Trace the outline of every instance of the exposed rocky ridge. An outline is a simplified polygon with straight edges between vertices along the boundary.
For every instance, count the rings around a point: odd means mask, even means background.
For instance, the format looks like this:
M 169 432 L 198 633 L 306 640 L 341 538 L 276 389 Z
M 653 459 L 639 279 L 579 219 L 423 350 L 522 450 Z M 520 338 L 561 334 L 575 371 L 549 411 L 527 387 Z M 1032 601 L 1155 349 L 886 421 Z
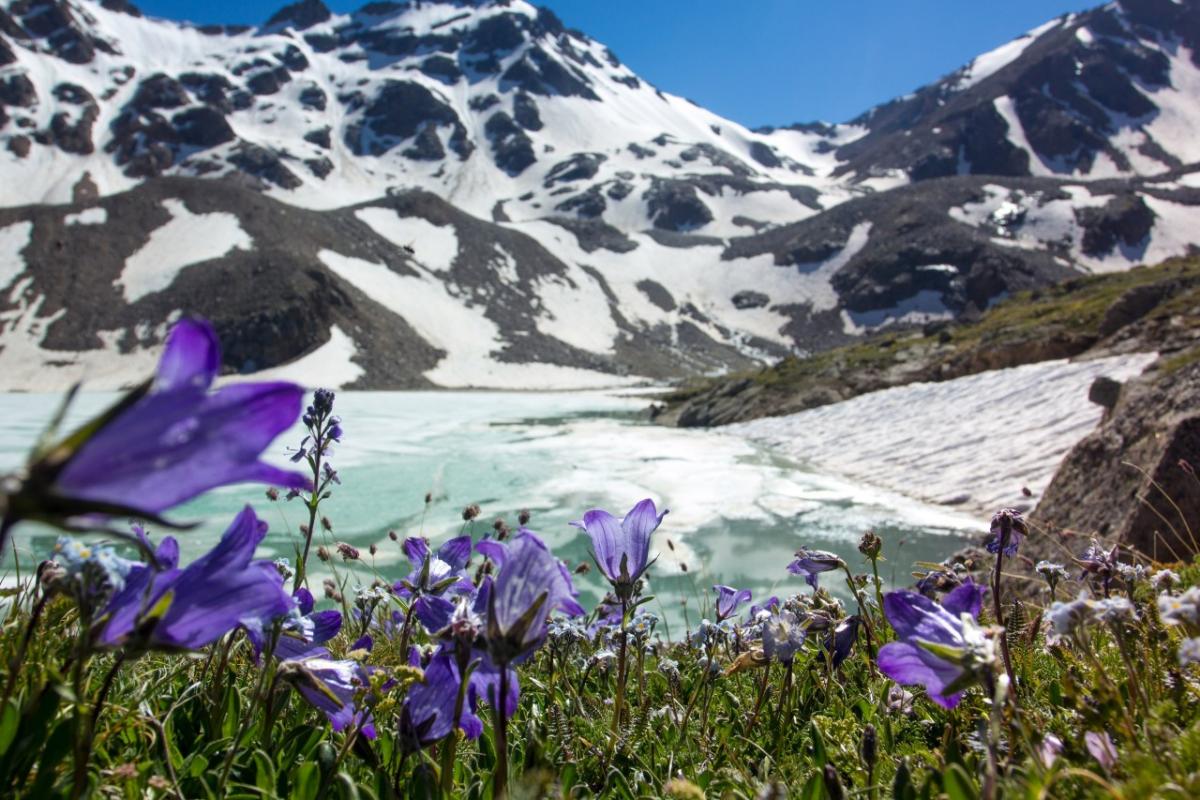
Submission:
M 769 368 L 691 384 L 665 396 L 655 416 L 660 423 L 689 427 L 722 425 L 760 417 L 785 415 L 885 388 L 920 381 L 937 381 L 1045 360 L 1123 352 L 1158 351 L 1166 360 L 1200 346 L 1200 260 L 1191 258 L 1108 276 L 1074 279 L 1049 289 L 1022 292 L 968 323 L 934 323 L 918 331 L 886 333 L 806 358 L 790 357 Z
M 317 211 L 294 208 L 236 182 L 164 177 L 129 192 L 67 206 L 0 209 L 0 229 L 29 224 L 29 242 L 22 252 L 25 267 L 0 301 L 0 315 L 11 332 L 5 348 L 13 347 L 33 375 L 20 389 L 56 388 L 54 367 L 64 367 L 69 378 L 73 356 L 108 352 L 114 359 L 158 344 L 168 323 L 183 310 L 210 318 L 221 335 L 227 371 L 251 372 L 281 365 L 313 353 L 328 343 L 335 326 L 352 342 L 352 361 L 366 375 L 353 385 L 361 389 L 433 386 L 425 374 L 450 354 L 429 341 L 429 330 L 417 330 L 369 283 L 356 283 L 339 275 L 329 254 L 379 267 L 378 276 L 405 276 L 413 293 L 426 285 L 438 288 L 433 298 L 471 310 L 480 324 L 492 323 L 498 331 L 492 354 L 497 362 L 534 363 L 589 370 L 618 380 L 631 369 L 665 380 L 731 363 L 749 363 L 737 352 L 685 325 L 656 337 L 640 337 L 620 319 L 621 355 L 607 357 L 575 347 L 540 330 L 551 310 L 543 306 L 537 292 L 546 282 L 568 284 L 576 277 L 569 267 L 527 235 L 469 216 L 432 194 L 413 190 L 345 209 Z M 226 229 L 232 224 L 246 239 L 217 259 L 179 257 L 182 265 L 168 284 L 129 297 L 133 257 L 181 213 L 200 221 L 221 218 Z M 422 241 L 414 248 L 379 234 L 394 215 L 394 224 L 447 233 L 459 244 L 436 268 Z M 86 252 L 86 269 L 61 270 L 64 253 Z M 483 333 L 465 330 L 449 332 L 466 337 Z M 38 359 L 50 372 L 37 375 Z
M 37 204 L 85 203 L 167 176 L 215 179 L 261 192 L 295 207 L 341 213 L 377 199 L 396 186 L 426 190 L 467 214 L 535 239 L 564 268 L 528 288 L 493 323 L 525 339 L 502 342 L 491 355 L 499 363 L 558 364 L 605 375 L 651 378 L 727 370 L 841 344 L 881 328 L 974 314 L 1007 295 L 1091 271 L 1111 271 L 1184 253 L 1196 237 L 1193 213 L 1200 204 L 1200 154 L 1190 133 L 1199 125 L 1196 1 L 1131 0 L 1056 20 L 939 82 L 844 125 L 809 124 L 754 132 L 644 83 L 604 46 L 523 1 L 373 3 L 349 14 L 334 14 L 318 0 L 288 5 L 259 28 L 194 27 L 144 18 L 128 3 L 84 0 L 0 0 L 0 180 L 22 191 L 0 193 L 0 206 L 15 206 L 0 234 L 0 275 L 20 276 L 38 249 L 21 238 Z M 495 230 L 464 222 L 454 246 L 476 258 L 494 242 Z M 75 229 L 59 268 L 86 273 L 87 239 L 100 227 Z M 433 368 L 367 375 L 359 385 L 423 386 Z M 146 238 L 158 214 L 142 220 L 109 217 L 130 242 Z M 451 280 L 444 289 L 463 309 L 475 302 Z M 85 313 L 77 322 L 54 321 L 55 330 L 94 325 L 99 318 Z M 318 257 L 316 239 L 300 239 L 306 265 Z M 237 249 L 216 258 L 239 276 Z M 162 319 L 157 312 L 138 322 L 151 332 Z M 487 259 L 497 281 L 509 267 Z M 255 206 L 226 209 L 242 220 Z M 269 346 L 254 363 L 275 363 Z M 214 189 L 225 203 L 245 197 Z M 1064 155 L 1064 140 L 1082 144 Z

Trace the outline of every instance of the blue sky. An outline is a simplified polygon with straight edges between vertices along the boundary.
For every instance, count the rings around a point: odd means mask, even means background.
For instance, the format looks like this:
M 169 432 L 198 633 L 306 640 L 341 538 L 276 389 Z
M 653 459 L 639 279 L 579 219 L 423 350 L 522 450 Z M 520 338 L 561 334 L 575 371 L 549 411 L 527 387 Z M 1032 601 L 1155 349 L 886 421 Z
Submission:
M 875 105 L 932 81 L 983 53 L 1060 14 L 1086 9 L 1099 3 L 1064 0 L 1007 0 L 993 3 L 976 0 L 856 0 L 848 2 L 817 0 L 541 0 L 567 23 L 609 46 L 633 70 L 663 90 L 685 96 L 719 114 L 752 127 L 816 120 L 845 121 Z M 137 3 L 147 14 L 206 23 L 259 24 L 285 3 L 260 0 L 143 0 Z M 364 3 L 325 0 L 333 11 L 350 11 Z

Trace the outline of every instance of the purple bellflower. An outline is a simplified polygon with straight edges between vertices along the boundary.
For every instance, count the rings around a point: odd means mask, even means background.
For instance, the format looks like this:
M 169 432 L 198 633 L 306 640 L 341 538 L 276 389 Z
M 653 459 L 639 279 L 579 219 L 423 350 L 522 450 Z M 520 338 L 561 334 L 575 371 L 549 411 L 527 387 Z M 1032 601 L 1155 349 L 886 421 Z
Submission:
M 260 482 L 296 489 L 309 487 L 309 481 L 300 474 L 282 470 L 258 459 L 270 443 L 296 421 L 303 403 L 303 388 L 284 382 L 243 383 L 209 391 L 222 363 L 217 338 L 208 322 L 186 318 L 173 326 L 155 376 L 123 397 L 116 404 L 63 439 L 35 450 L 17 491 L 9 497 L 0 536 L 1 549 L 9 528 L 20 519 L 36 520 L 70 530 L 104 529 L 116 517 L 145 518 L 170 526 L 160 515 L 165 511 L 210 489 L 233 483 Z
M 1023 537 L 1028 535 L 1028 529 L 1020 511 L 1012 508 L 1003 508 L 994 514 L 991 521 L 989 538 L 986 543 L 986 549 L 991 553 L 996 554 L 1001 552 L 1010 557 L 1016 555 Z
M 899 639 L 880 648 L 877 664 L 883 673 L 902 685 L 923 684 L 935 702 L 947 708 L 954 708 L 960 701 L 964 690 L 987 676 L 996 661 L 994 644 L 976 623 L 982 602 L 984 587 L 969 580 L 944 596 L 941 605 L 917 593 L 909 591 L 892 591 L 884 596 L 884 611 Z
M 342 614 L 336 610 L 314 611 L 315 600 L 308 589 L 302 587 L 292 594 L 297 606 L 285 620 L 274 650 L 274 656 L 282 660 L 295 660 L 314 657 L 328 657 L 328 651 L 322 646 L 339 632 L 343 623 Z
M 795 559 L 786 567 L 791 574 L 803 575 L 806 581 L 815 591 L 818 587 L 818 574 L 844 568 L 846 563 L 837 555 L 831 552 L 801 547 L 795 554 Z
M 743 604 L 750 601 L 752 596 L 749 589 L 737 590 L 727 585 L 714 585 L 713 589 L 717 593 L 716 614 L 718 623 L 734 616 Z
M 859 616 L 855 615 L 846 618 L 837 624 L 833 631 L 827 634 L 822 644 L 823 650 L 830 654 L 833 668 L 837 668 L 848 658 L 857 639 L 859 626 L 863 623 Z
M 369 687 L 371 668 L 351 659 L 333 660 L 326 657 L 313 657 L 300 660 L 283 661 L 280 667 L 281 677 L 294 683 L 300 693 L 310 705 L 325 714 L 335 731 L 342 731 L 352 724 L 356 724 L 367 739 L 376 739 L 376 733 L 370 713 L 359 709 L 356 704 L 362 704 Z
M 114 596 L 96 623 L 95 641 L 98 646 L 110 648 L 127 647 L 133 651 L 156 650 L 179 651 L 201 649 L 240 625 L 260 635 L 263 622 L 288 614 L 296 602 L 282 588 L 282 577 L 271 560 L 252 561 L 255 550 L 268 529 L 248 505 L 235 519 L 214 548 L 182 570 L 173 563 L 178 551 L 173 543 L 164 542 L 157 552 L 159 565 L 142 565 L 129 571 L 123 589 Z
M 486 592 L 486 636 L 490 653 L 498 664 L 518 663 L 540 646 L 547 635 L 547 619 L 553 611 L 560 610 L 570 615 L 583 615 L 584 611 L 575 598 L 577 594 L 565 565 L 553 556 L 543 541 L 532 531 L 523 528 L 507 543 L 491 540 L 480 541 L 475 548 L 499 565 L 499 573 Z
M 397 595 L 412 602 L 414 614 L 430 634 L 436 633 L 448 625 L 455 609 L 453 598 L 473 591 L 475 587 L 465 570 L 470 556 L 472 540 L 470 534 L 447 540 L 434 554 L 430 550 L 428 541 L 422 537 L 410 537 L 404 540 L 402 547 L 413 568 L 407 576 L 394 584 L 393 588 Z
M 761 639 L 763 654 L 769 662 L 777 662 L 790 666 L 803 646 L 806 636 L 807 629 L 802 618 L 792 610 L 787 608 L 779 609 L 777 608 L 764 618 L 761 623 Z
M 455 726 L 453 715 L 461 684 L 453 653 L 441 648 L 424 668 L 424 681 L 411 686 L 405 699 L 400 716 L 400 744 L 409 752 L 415 752 L 451 734 Z M 482 721 L 468 708 L 464 707 L 457 723 L 469 740 L 477 739 L 483 730 Z
M 661 524 L 667 510 L 659 514 L 652 499 L 645 499 L 635 505 L 620 523 L 609 512 L 599 509 L 592 509 L 585 513 L 583 519 L 569 524 L 585 531 L 592 540 L 594 558 L 599 569 L 613 586 L 619 598 L 627 601 L 632 595 L 634 586 L 652 562 L 649 558 L 650 537 Z

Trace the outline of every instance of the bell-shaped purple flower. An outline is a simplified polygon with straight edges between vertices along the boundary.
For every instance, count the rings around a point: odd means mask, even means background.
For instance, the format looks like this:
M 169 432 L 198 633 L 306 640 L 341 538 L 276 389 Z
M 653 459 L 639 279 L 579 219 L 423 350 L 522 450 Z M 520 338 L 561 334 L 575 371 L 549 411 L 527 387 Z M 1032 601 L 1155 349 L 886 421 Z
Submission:
M 240 625 L 252 631 L 261 631 L 263 622 L 288 614 L 295 603 L 282 587 L 282 577 L 271 560 L 252 561 L 255 549 L 268 529 L 248 505 L 235 519 L 214 548 L 184 569 L 142 565 L 129 572 L 123 590 L 114 596 L 95 625 L 94 641 L 98 647 L 126 647 L 133 651 L 156 650 L 176 651 L 201 649 Z
M 314 611 L 315 602 L 312 593 L 302 586 L 293 595 L 297 606 L 284 622 L 275 646 L 274 656 L 282 660 L 295 660 L 314 657 L 328 657 L 328 651 L 322 646 L 339 632 L 343 623 L 342 613 L 335 610 Z
M 453 653 L 443 648 L 436 652 L 424 670 L 424 681 L 410 687 L 400 714 L 400 744 L 410 752 L 420 750 L 450 734 L 455 726 L 453 715 L 461 684 Z M 465 703 L 458 723 L 468 739 L 477 739 L 482 732 L 483 723 Z
M 833 668 L 837 668 L 849 657 L 858 634 L 861 618 L 855 615 L 848 617 L 837 624 L 833 631 L 826 636 L 822 644 L 823 650 L 830 654 Z
M 546 636 L 548 616 L 558 609 L 573 616 L 583 614 L 584 610 L 575 599 L 577 594 L 565 565 L 553 556 L 543 541 L 531 531 L 522 528 L 507 544 L 490 539 L 481 542 L 475 547 L 498 565 L 500 571 L 486 593 L 486 636 L 490 653 L 498 665 L 506 665 L 520 660 L 540 647 Z
M 983 587 L 969 580 L 944 596 L 941 605 L 911 590 L 890 592 L 884 596 L 884 611 L 899 639 L 880 648 L 877 663 L 881 671 L 901 685 L 923 684 L 933 700 L 946 708 L 953 708 L 958 704 L 964 690 L 978 681 L 985 671 L 992 669 L 995 659 L 994 643 L 987 638 L 976 623 L 983 599 Z
M 814 590 L 818 588 L 818 574 L 844 568 L 845 564 L 841 557 L 829 551 L 815 550 L 802 547 L 795 554 L 795 559 L 786 567 L 791 574 L 803 575 L 806 581 Z
M 447 625 L 454 611 L 454 598 L 473 591 L 475 586 L 465 572 L 471 551 L 471 536 L 464 535 L 446 541 L 435 553 L 430 551 L 428 541 L 422 537 L 408 537 L 403 543 L 402 547 L 413 568 L 405 578 L 397 582 L 393 588 L 397 595 L 414 603 L 413 612 L 428 632 L 435 633 Z
M 1012 508 L 1004 508 L 995 513 L 992 518 L 990 528 L 990 535 L 986 543 L 986 549 L 993 554 L 1003 552 L 1007 557 L 1016 555 L 1023 537 L 1028 534 L 1028 529 L 1020 511 Z
M 582 521 L 571 522 L 573 526 L 584 530 L 591 538 L 595 560 L 600 570 L 613 586 L 619 597 L 627 600 L 632 594 L 633 587 L 651 563 L 649 556 L 650 538 L 668 512 L 665 508 L 659 515 L 652 499 L 645 499 L 635 505 L 620 523 L 609 512 L 594 508 L 585 513 Z
M 377 738 L 370 712 L 358 709 L 367 696 L 371 669 L 357 661 L 351 659 L 335 660 L 323 657 L 283 661 L 279 668 L 281 677 L 293 683 L 307 702 L 326 715 L 335 731 L 342 731 L 352 724 L 357 725 L 364 736 L 369 739 Z
M 69 529 L 95 529 L 118 517 L 137 517 L 161 521 L 161 513 L 212 488 L 242 482 L 259 482 L 297 489 L 310 486 L 307 478 L 260 461 L 259 456 L 276 437 L 290 427 L 300 414 L 304 390 L 295 384 L 280 382 L 244 383 L 209 391 L 221 365 L 218 340 L 209 323 L 186 318 L 172 328 L 154 380 L 142 385 L 64 439 L 34 454 L 21 487 L 10 499 L 5 529 L 17 519 L 33 519 Z
M 726 585 L 714 585 L 713 589 L 717 593 L 716 610 L 717 622 L 723 621 L 734 616 L 743 604 L 750 601 L 752 595 L 749 589 L 738 590 Z

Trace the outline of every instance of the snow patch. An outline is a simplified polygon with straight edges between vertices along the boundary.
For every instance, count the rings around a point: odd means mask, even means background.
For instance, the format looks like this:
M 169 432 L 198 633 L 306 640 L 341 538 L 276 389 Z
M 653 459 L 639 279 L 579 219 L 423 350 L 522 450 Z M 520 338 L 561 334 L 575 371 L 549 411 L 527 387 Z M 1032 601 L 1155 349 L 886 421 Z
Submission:
M 69 226 L 74 225 L 104 225 L 107 221 L 107 210 L 103 207 L 92 207 L 76 213 L 66 215 L 64 219 L 64 224 Z
M 385 239 L 402 248 L 411 248 L 417 261 L 434 272 L 449 272 L 459 252 L 458 238 L 453 224 L 436 225 L 420 217 L 401 217 L 393 209 L 371 207 L 358 210 L 356 216 Z
M 33 227 L 31 222 L 26 221 L 16 223 L 0 229 L 0 290 L 7 288 L 15 278 L 25 271 L 26 265 L 22 252 L 31 242 Z
M 1013 40 L 997 48 L 974 59 L 964 72 L 963 76 L 953 88 L 960 91 L 968 89 L 994 74 L 1019 58 L 1028 46 L 1043 34 L 1059 24 L 1060 20 L 1052 20 Z
M 434 368 L 424 374 L 434 384 L 450 388 L 591 388 L 632 384 L 638 379 L 610 375 L 572 367 L 538 363 L 513 363 L 500 361 L 495 358 L 504 345 L 497 324 L 486 317 L 484 307 L 466 305 L 464 301 L 450 294 L 447 286 L 433 277 L 399 275 L 384 265 L 323 250 L 318 256 L 335 274 L 371 296 L 374 300 L 398 315 L 430 344 L 446 353 Z
M 114 284 L 121 287 L 126 301 L 132 303 L 146 296 L 170 287 L 181 271 L 186 267 L 224 256 L 234 249 L 250 250 L 254 240 L 240 227 L 238 218 L 232 214 L 221 212 L 196 215 L 190 212 L 182 200 L 172 198 L 163 201 L 162 205 L 172 217 L 169 222 L 153 231 L 148 242 L 139 250 L 127 259 L 120 277 Z
M 983 514 L 1004 506 L 1036 503 L 1068 450 L 1094 428 L 1103 410 L 1086 399 L 1092 381 L 1103 374 L 1122 381 L 1139 374 L 1157 355 L 1137 354 L 1081 362 L 1053 361 L 982 373 L 939 383 L 919 383 L 881 391 L 791 415 L 731 425 L 723 430 L 764 443 L 810 466 L 921 499 L 969 508 Z M 1034 492 L 1031 500 L 1022 499 L 1022 486 Z
M 543 279 L 538 286 L 537 293 L 542 302 L 543 314 L 536 318 L 537 329 L 542 333 L 584 350 L 602 354 L 611 354 L 618 329 L 612 315 L 608 299 L 600 285 L 589 275 L 581 270 L 573 270 L 570 279 L 558 277 Z
M 921 290 L 911 297 L 903 300 L 892 307 L 861 312 L 842 310 L 843 329 L 847 334 L 854 335 L 865 333 L 885 326 L 897 324 L 921 324 L 932 321 L 950 319 L 954 318 L 954 312 L 945 305 L 942 292 L 931 290 Z M 944 267 L 949 265 L 933 265 L 933 269 Z M 955 274 L 958 269 L 951 267 Z

